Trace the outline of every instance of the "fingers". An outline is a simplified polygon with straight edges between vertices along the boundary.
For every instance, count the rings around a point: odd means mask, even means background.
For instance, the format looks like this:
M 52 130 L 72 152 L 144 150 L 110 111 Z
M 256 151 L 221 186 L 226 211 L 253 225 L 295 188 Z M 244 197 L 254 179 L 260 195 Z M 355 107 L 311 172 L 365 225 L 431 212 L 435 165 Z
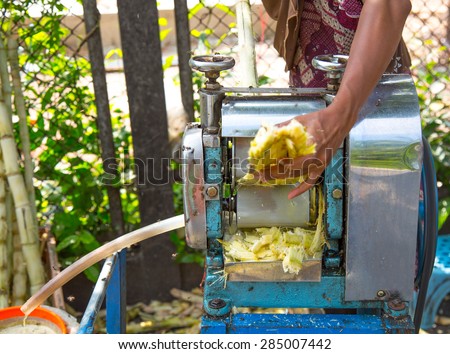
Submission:
M 294 119 L 296 118 L 292 118 L 277 124 L 275 124 L 275 127 L 282 127 L 288 125 L 289 125 L 290 122 Z
M 309 155 L 294 159 L 287 158 L 279 160 L 278 163 L 273 165 L 261 172 L 262 177 L 266 180 L 298 177 L 311 174 L 315 170 L 323 169 L 325 165 L 320 159 L 312 155 Z
M 306 181 L 302 183 L 288 194 L 288 199 L 292 199 L 304 193 L 313 187 L 319 180 L 321 176 L 320 173 L 319 175 L 312 178 L 309 177 Z

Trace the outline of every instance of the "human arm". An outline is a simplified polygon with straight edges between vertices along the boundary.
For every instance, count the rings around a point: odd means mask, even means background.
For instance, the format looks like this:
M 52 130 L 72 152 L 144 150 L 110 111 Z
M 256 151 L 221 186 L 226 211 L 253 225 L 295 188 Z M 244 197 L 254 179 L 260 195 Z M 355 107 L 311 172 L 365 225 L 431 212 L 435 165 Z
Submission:
M 411 4 L 409 0 L 365 0 L 350 51 L 349 60 L 338 92 L 332 104 L 322 110 L 294 118 L 305 126 L 312 139 L 316 144 L 316 155 L 294 159 L 287 164 L 285 160 L 280 161 L 280 166 L 275 166 L 264 172 L 264 179 L 291 177 L 298 175 L 307 175 L 305 182 L 289 193 L 289 198 L 293 198 L 305 192 L 315 184 L 339 147 L 355 123 L 360 110 L 387 67 L 400 41 L 404 23 L 411 9 Z

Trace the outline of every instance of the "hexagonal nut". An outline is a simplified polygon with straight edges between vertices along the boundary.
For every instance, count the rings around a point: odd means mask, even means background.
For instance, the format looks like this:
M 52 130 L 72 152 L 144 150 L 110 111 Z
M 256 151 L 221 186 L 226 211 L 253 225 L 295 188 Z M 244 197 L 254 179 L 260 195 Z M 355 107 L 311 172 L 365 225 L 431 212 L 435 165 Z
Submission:
M 335 199 L 342 199 L 343 195 L 342 189 L 336 188 L 332 191 L 332 197 Z

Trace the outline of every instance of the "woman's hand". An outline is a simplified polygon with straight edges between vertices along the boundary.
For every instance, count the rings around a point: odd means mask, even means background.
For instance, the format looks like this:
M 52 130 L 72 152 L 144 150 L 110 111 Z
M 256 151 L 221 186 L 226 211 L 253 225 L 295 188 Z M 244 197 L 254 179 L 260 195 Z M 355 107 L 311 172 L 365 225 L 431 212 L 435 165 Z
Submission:
M 343 142 L 357 118 L 357 112 L 353 112 L 345 106 L 341 107 L 337 104 L 333 104 L 325 109 L 293 118 L 305 126 L 308 133 L 311 137 L 312 142 L 316 143 L 316 154 L 292 159 L 281 159 L 278 164 L 267 169 L 263 173 L 263 179 L 268 180 L 276 178 L 286 178 L 304 176 L 306 180 L 289 193 L 288 198 L 291 199 L 303 193 L 315 185 L 319 180 L 326 167 L 331 161 L 332 157 Z M 279 126 L 287 125 L 289 121 L 279 124 Z

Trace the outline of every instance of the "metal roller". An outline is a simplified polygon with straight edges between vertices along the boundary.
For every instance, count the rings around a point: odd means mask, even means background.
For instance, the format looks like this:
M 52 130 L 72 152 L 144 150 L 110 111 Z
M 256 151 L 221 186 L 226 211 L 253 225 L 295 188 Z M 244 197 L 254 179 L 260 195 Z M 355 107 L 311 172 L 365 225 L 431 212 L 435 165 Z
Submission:
M 290 185 L 273 187 L 249 186 L 242 185 L 238 187 L 237 196 L 237 228 L 273 227 L 271 226 L 284 227 L 306 227 L 310 219 L 310 210 L 309 193 L 306 193 L 292 200 L 288 200 L 287 196 L 294 186 Z

